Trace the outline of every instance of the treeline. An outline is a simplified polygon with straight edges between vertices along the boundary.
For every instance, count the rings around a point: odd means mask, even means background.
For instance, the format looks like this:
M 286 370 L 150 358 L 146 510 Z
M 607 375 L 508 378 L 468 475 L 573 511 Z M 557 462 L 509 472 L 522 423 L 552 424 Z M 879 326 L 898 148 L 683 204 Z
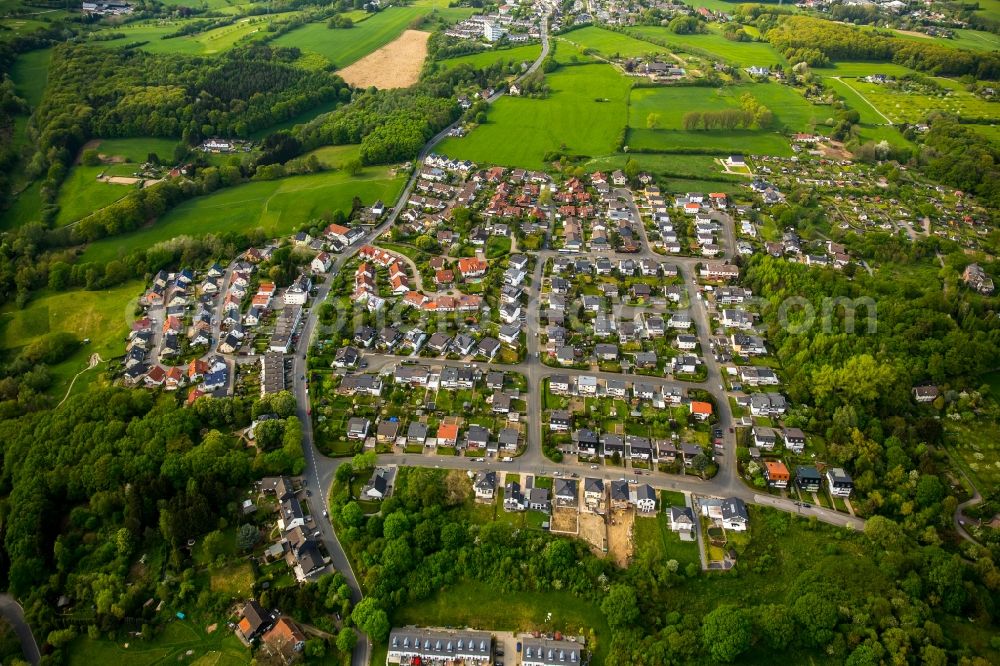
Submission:
M 992 51 L 976 52 L 942 46 L 931 42 L 907 40 L 874 31 L 861 30 L 855 27 L 807 16 L 781 16 L 775 26 L 766 32 L 766 39 L 792 62 L 811 50 L 818 51 L 831 60 L 887 61 L 936 75 L 953 76 L 972 75 L 979 79 L 995 80 L 1000 77 L 1000 52 Z
M 749 129 L 753 128 L 764 129 L 771 127 L 775 118 L 770 109 L 761 103 L 749 93 L 745 93 L 740 97 L 741 109 L 731 109 L 692 111 L 685 114 L 682 119 L 682 125 L 685 130 L 709 129 Z

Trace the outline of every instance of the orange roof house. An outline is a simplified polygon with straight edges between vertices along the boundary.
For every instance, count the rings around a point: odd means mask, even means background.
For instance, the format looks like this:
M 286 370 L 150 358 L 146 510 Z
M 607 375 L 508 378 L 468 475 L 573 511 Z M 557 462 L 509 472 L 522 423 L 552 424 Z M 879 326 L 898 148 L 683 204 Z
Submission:
M 267 650 L 273 655 L 282 656 L 285 663 L 289 663 L 295 659 L 296 654 L 304 648 L 306 640 L 301 630 L 289 619 L 282 617 L 272 628 L 263 634 L 262 641 Z
M 459 429 L 457 424 L 441 424 L 438 429 L 437 434 L 438 446 L 454 446 L 457 444 L 458 432 Z
M 712 415 L 713 411 L 711 403 L 700 401 L 692 401 L 690 404 L 691 413 L 696 417 L 703 420 Z
M 781 488 L 787 487 L 790 477 L 789 471 L 784 463 L 780 461 L 771 461 L 769 460 L 764 462 L 765 467 L 764 472 L 767 479 L 770 485 Z

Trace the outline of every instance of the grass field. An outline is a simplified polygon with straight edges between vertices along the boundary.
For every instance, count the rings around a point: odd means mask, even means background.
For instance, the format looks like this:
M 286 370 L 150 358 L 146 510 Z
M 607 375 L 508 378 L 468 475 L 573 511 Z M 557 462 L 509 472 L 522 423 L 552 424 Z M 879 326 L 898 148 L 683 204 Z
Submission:
M 283 35 L 274 41 L 275 45 L 300 48 L 303 52 L 317 53 L 339 68 L 345 67 L 394 40 L 417 18 L 436 12 L 450 19 L 457 19 L 472 13 L 474 9 L 448 8 L 448 0 L 418 0 L 411 5 L 404 7 L 392 6 L 355 24 L 352 28 L 344 30 L 328 29 L 325 21 L 311 23 Z
M 478 628 L 501 631 L 530 630 L 577 632 L 581 629 L 593 629 L 597 637 L 598 647 L 594 662 L 603 665 L 610 641 L 610 633 L 603 615 L 596 606 L 567 592 L 507 592 L 496 590 L 480 582 L 465 581 L 451 587 L 443 589 L 430 599 L 405 605 L 397 611 L 393 619 L 396 627 L 414 623 L 425 626 L 449 626 Z M 546 613 L 551 613 L 552 621 L 546 622 Z
M 96 180 L 97 176 L 105 171 L 105 167 L 74 166 L 61 186 L 57 201 L 60 207 L 56 220 L 56 226 L 62 226 L 78 220 L 120 199 L 134 190 L 136 186 L 113 184 Z
M 187 201 L 168 212 L 153 225 L 127 234 L 101 240 L 89 246 L 80 261 L 105 261 L 177 236 L 246 231 L 260 227 L 273 236 L 286 234 L 325 212 L 339 209 L 349 212 L 354 195 L 368 205 L 378 199 L 394 201 L 406 180 L 403 176 L 391 177 L 387 168 L 368 168 L 360 176 L 353 178 L 342 172 L 312 174 L 273 181 L 257 181 L 222 190 L 212 194 Z
M 34 108 L 41 100 L 46 85 L 48 65 L 51 59 L 51 49 L 40 49 L 22 54 L 17 58 L 11 68 L 10 75 L 15 85 L 16 92 L 21 96 Z
M 170 622 L 159 635 L 149 642 L 133 639 L 126 643 L 117 643 L 104 640 L 93 640 L 84 635 L 76 639 L 67 650 L 69 666 L 90 666 L 94 664 L 117 664 L 121 666 L 157 666 L 180 663 L 202 666 L 244 666 L 250 662 L 250 653 L 220 619 L 219 627 L 211 634 L 207 634 L 202 627 L 195 626 L 194 622 L 177 620 Z
M 360 158 L 360 144 L 346 144 L 348 145 L 330 146 L 324 146 L 311 151 L 302 157 L 306 158 L 310 155 L 316 155 L 320 162 L 331 168 L 340 168 L 347 162 L 351 160 Z
M 631 129 L 628 135 L 627 144 L 633 150 L 674 151 L 698 151 L 722 153 L 740 153 L 785 156 L 791 156 L 792 152 L 787 139 L 775 132 L 764 132 L 757 130 L 721 130 L 699 131 Z
M 539 44 L 531 44 L 507 49 L 491 50 L 438 61 L 441 66 L 450 67 L 467 64 L 477 69 L 488 67 L 498 62 L 508 63 L 531 62 L 537 58 L 541 48 Z
M 308 123 L 317 117 L 323 114 L 334 110 L 337 105 L 338 101 L 330 101 L 318 105 L 284 122 L 264 128 L 253 133 L 250 138 L 258 140 L 264 139 L 267 135 L 281 130 L 290 129 L 296 125 Z
M 156 153 L 162 160 L 171 161 L 178 140 L 172 139 L 145 137 L 139 138 L 96 139 L 96 149 L 100 153 L 110 157 L 121 157 L 132 163 L 140 164 L 145 162 L 150 153 Z
M 583 49 L 591 48 L 609 58 L 618 57 L 636 57 L 654 54 L 669 54 L 669 49 L 641 40 L 596 27 L 591 26 L 575 30 L 557 38 L 575 45 Z
M 873 104 L 863 98 L 853 87 L 853 79 L 850 83 L 843 79 L 826 78 L 825 84 L 842 97 L 850 108 L 856 110 L 860 115 L 860 123 L 868 125 L 882 125 L 887 124 L 886 118 L 882 116 Z
M 538 169 L 543 168 L 543 155 L 549 151 L 562 151 L 569 155 L 600 156 L 614 153 L 620 131 L 627 122 L 626 99 L 630 84 L 610 66 L 596 64 L 562 68 L 546 78 L 552 92 L 544 100 L 505 96 L 490 108 L 487 124 L 477 128 L 464 138 L 449 138 L 439 146 L 439 151 L 450 156 L 479 162 Z
M 767 42 L 738 42 L 727 40 L 723 35 L 722 27 L 712 23 L 707 34 L 678 35 L 671 32 L 666 27 L 650 26 L 638 26 L 632 29 L 636 34 L 657 39 L 675 48 L 685 48 L 698 49 L 712 54 L 730 63 L 743 67 L 754 65 L 767 66 L 785 62 L 784 58 Z
M 913 71 L 903 66 L 891 63 L 848 61 L 840 61 L 833 64 L 829 67 L 812 69 L 813 73 L 825 77 L 833 76 L 848 77 L 862 77 L 874 74 L 883 74 L 897 77 L 913 73 Z
M 717 110 L 721 108 L 740 108 L 742 94 L 749 93 L 758 101 L 773 111 L 777 127 L 791 132 L 808 131 L 832 115 L 832 110 L 826 106 L 813 104 L 791 87 L 773 83 L 753 83 L 719 88 L 685 87 L 636 88 L 631 92 L 629 114 L 630 126 L 637 129 L 646 128 L 649 114 L 654 113 L 660 116 L 660 129 L 683 129 L 682 119 L 687 112 L 697 110 Z
M 133 312 L 135 301 L 144 286 L 139 282 L 129 282 L 109 290 L 97 291 L 74 290 L 55 293 L 43 290 L 21 310 L 9 305 L 0 310 L 0 349 L 12 353 L 49 332 L 68 331 L 82 339 L 89 338 L 91 343 L 83 346 L 70 358 L 50 369 L 55 380 L 50 392 L 61 398 L 74 374 L 86 368 L 90 354 L 98 353 L 105 360 L 124 354 L 124 341 Z M 75 392 L 82 383 L 78 381 L 74 388 Z
M 589 171 L 623 169 L 628 160 L 633 159 L 638 163 L 641 170 L 670 177 L 683 177 L 688 178 L 726 181 L 734 183 L 746 182 L 745 178 L 723 172 L 715 156 L 677 153 L 621 153 L 589 160 L 584 167 Z

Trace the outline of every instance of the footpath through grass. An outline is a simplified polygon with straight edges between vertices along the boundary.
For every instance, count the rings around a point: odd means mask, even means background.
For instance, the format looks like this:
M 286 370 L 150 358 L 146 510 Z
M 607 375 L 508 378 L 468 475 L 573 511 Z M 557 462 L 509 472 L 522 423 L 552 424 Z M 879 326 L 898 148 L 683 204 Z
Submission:
M 151 226 L 122 235 L 103 239 L 90 245 L 80 260 L 103 262 L 181 235 L 198 236 L 214 233 L 245 232 L 261 227 L 270 237 L 289 233 L 325 212 L 339 210 L 350 213 L 353 197 L 358 196 L 364 204 L 369 205 L 380 199 L 387 202 L 395 201 L 405 181 L 405 175 L 392 177 L 385 167 L 369 167 L 356 178 L 342 172 L 330 172 L 290 177 L 273 181 L 256 181 L 229 188 L 184 202 L 167 213 Z

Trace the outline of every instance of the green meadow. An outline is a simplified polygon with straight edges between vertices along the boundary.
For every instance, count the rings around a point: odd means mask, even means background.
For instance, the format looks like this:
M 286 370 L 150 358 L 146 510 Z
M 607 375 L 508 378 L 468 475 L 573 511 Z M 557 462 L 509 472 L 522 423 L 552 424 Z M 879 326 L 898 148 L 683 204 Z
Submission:
M 836 79 L 830 78 L 825 80 L 825 84 L 844 99 L 848 107 L 857 111 L 860 115 L 860 123 L 868 125 L 882 125 L 887 124 L 886 118 L 882 116 L 874 105 L 861 96 L 854 87 L 854 81 L 849 82 L 844 79 Z
M 747 180 L 736 175 L 724 173 L 715 156 L 702 154 L 666 153 L 618 153 L 593 159 L 584 164 L 588 171 L 600 170 L 604 171 L 623 169 L 629 159 L 636 160 L 640 169 L 669 178 L 717 180 L 737 184 Z
M 666 27 L 652 26 L 638 26 L 631 29 L 634 33 L 662 41 L 673 48 L 689 48 L 702 50 L 740 67 L 747 67 L 752 65 L 767 66 L 785 62 L 783 57 L 767 42 L 737 42 L 726 39 L 723 35 L 722 27 L 716 24 L 710 24 L 708 33 L 702 34 L 678 35 L 671 32 Z
M 945 88 L 941 92 L 926 94 L 895 89 L 889 86 L 864 82 L 858 79 L 842 81 L 842 85 L 850 87 L 859 97 L 863 96 L 873 106 L 895 123 L 911 123 L 923 121 L 930 110 L 941 110 L 963 118 L 983 120 L 988 120 L 996 117 L 996 105 L 981 98 L 965 90 L 963 85 L 951 79 L 935 78 L 935 83 Z
M 136 185 L 127 185 L 113 184 L 97 180 L 98 176 L 107 170 L 102 166 L 74 166 L 61 186 L 57 200 L 60 210 L 56 217 L 56 225 L 61 226 L 74 222 L 122 198 L 135 189 Z
M 418 0 L 411 5 L 403 7 L 392 6 L 357 23 L 351 29 L 329 29 L 324 21 L 311 23 L 283 35 L 274 41 L 275 45 L 299 48 L 303 51 L 318 54 L 339 68 L 345 67 L 394 40 L 417 19 L 435 12 L 453 21 L 473 13 L 471 8 L 448 8 L 447 0 Z
M 591 48 L 609 58 L 617 56 L 624 57 L 635 57 L 653 54 L 668 54 L 669 50 L 660 46 L 622 34 L 596 27 L 588 26 L 562 35 L 558 39 L 575 45 L 582 49 Z
M 122 235 L 100 240 L 90 245 L 82 255 L 81 260 L 103 262 L 178 236 L 197 236 L 211 233 L 244 232 L 259 228 L 274 236 L 287 234 L 327 211 L 342 210 L 349 213 L 353 198 L 357 195 L 367 205 L 377 200 L 394 201 L 406 179 L 402 176 L 392 177 L 387 168 L 369 168 L 356 178 L 342 172 L 322 173 L 291 177 L 273 181 L 256 181 L 221 190 L 211 194 L 186 201 L 169 211 L 151 226 Z
M 481 52 L 437 61 L 441 66 L 450 67 L 467 64 L 477 69 L 486 68 L 498 62 L 509 63 L 532 62 L 539 56 L 541 46 L 537 44 L 530 44 L 507 49 L 489 50 Z
M 176 146 L 179 142 L 174 139 L 147 137 L 132 138 L 96 139 L 96 148 L 100 154 L 110 157 L 116 157 L 123 158 L 128 162 L 139 164 L 144 163 L 150 153 L 154 153 L 163 160 L 171 161 Z
M 720 130 L 698 131 L 670 130 L 653 130 L 643 129 L 629 129 L 627 143 L 630 149 L 668 152 L 677 151 L 713 153 L 720 155 L 732 153 L 742 153 L 764 155 L 791 156 L 792 152 L 787 139 L 779 133 L 771 131 L 765 132 L 758 130 Z
M 17 93 L 21 96 L 34 108 L 41 100 L 47 81 L 47 71 L 51 56 L 51 49 L 39 49 L 21 54 L 15 61 L 11 68 L 10 75 L 14 83 Z
M 90 344 L 84 345 L 68 359 L 50 368 L 54 381 L 49 393 L 61 399 L 74 375 L 86 368 L 90 355 L 98 352 L 104 360 L 123 355 L 125 338 L 131 320 L 136 299 L 143 289 L 141 281 L 132 281 L 108 290 L 95 291 L 73 290 L 55 293 L 50 291 L 41 291 L 20 311 L 11 303 L 0 310 L 0 349 L 12 354 L 22 347 L 51 332 L 65 331 L 70 332 L 82 339 L 90 338 Z M 74 386 L 74 391 L 79 387 L 81 379 Z
M 565 67 L 549 75 L 546 79 L 551 91 L 545 99 L 538 99 L 504 96 L 490 108 L 487 124 L 477 127 L 464 138 L 449 138 L 438 147 L 439 152 L 458 158 L 472 160 L 482 164 L 491 163 L 537 169 L 545 167 L 543 157 L 546 152 L 557 151 L 576 156 L 602 156 L 616 151 L 618 138 L 627 121 L 626 102 L 630 84 L 609 65 L 594 64 Z

